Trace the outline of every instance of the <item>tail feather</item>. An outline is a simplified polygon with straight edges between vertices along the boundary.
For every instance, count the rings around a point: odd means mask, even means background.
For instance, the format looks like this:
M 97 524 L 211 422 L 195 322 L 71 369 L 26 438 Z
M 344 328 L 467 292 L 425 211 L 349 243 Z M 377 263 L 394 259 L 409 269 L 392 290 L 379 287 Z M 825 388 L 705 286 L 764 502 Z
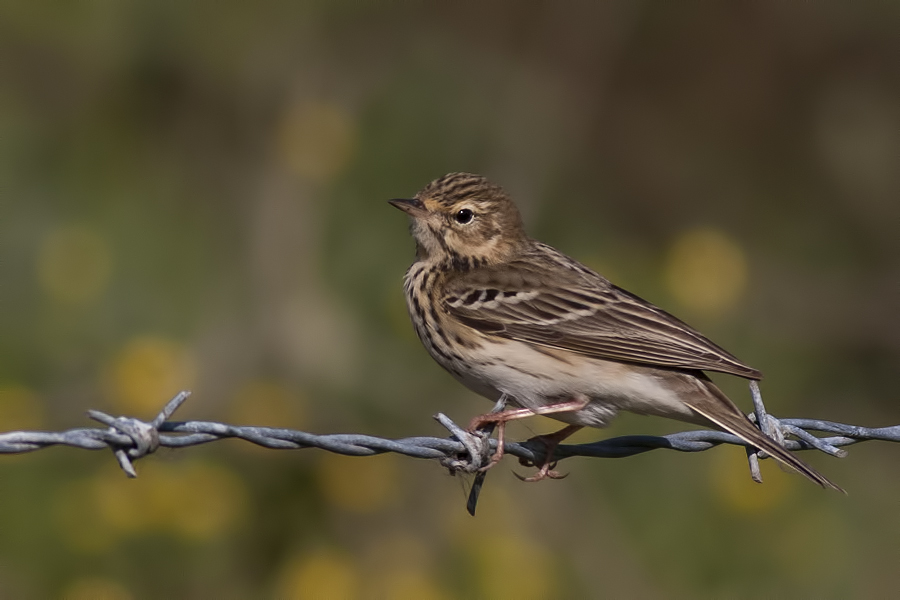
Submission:
M 778 461 L 796 470 L 820 486 L 846 493 L 841 487 L 831 481 L 764 434 L 750 421 L 730 399 L 710 382 L 706 387 L 713 395 L 688 400 L 684 402 L 692 409 L 721 428 L 753 446 L 764 451 Z

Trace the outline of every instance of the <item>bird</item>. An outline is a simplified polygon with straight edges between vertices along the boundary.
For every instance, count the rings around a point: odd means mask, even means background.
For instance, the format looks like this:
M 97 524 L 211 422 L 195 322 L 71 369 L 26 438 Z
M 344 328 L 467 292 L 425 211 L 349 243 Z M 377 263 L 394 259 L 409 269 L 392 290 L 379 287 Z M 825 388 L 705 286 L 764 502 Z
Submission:
M 417 257 L 404 276 L 405 299 L 414 329 L 432 358 L 467 388 L 493 401 L 505 396 L 515 408 L 476 416 L 469 425 L 470 432 L 495 423 L 498 427 L 498 448 L 488 466 L 493 466 L 503 454 L 503 426 L 511 420 L 542 413 L 567 425 L 557 432 L 539 437 L 547 446 L 545 462 L 529 481 L 560 477 L 551 461 L 556 445 L 582 427 L 604 428 L 621 411 L 662 417 L 727 431 L 825 488 L 842 489 L 759 430 L 730 398 L 715 385 L 706 372 L 718 372 L 758 381 L 763 375 L 676 317 L 616 285 L 578 261 L 527 235 L 518 208 L 504 189 L 478 174 L 453 172 L 434 180 L 412 197 L 393 199 L 388 202 L 408 215 Z

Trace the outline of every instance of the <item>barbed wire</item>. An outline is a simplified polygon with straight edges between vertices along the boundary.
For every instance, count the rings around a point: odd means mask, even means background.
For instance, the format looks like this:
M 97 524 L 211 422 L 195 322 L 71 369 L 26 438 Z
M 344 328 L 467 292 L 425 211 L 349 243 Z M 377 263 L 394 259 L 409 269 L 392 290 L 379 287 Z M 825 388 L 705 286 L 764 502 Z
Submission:
M 391 452 L 417 458 L 437 460 L 452 473 L 478 473 L 469 498 L 469 512 L 473 514 L 487 466 L 498 444 L 489 431 L 468 432 L 440 412 L 435 417 L 452 435 L 444 438 L 424 436 L 390 439 L 360 434 L 318 434 L 283 428 L 232 425 L 208 421 L 168 421 L 191 394 L 184 390 L 170 400 L 154 419 L 148 422 L 131 417 L 113 417 L 100 411 L 89 410 L 87 415 L 108 428 L 77 428 L 60 432 L 20 431 L 0 433 L 0 454 L 26 453 L 57 445 L 93 450 L 111 449 L 127 476 L 137 477 L 133 462 L 154 452 L 160 447 L 177 448 L 200 445 L 226 439 L 240 439 L 267 448 L 283 450 L 313 448 L 350 456 L 370 456 Z M 764 430 L 769 435 L 778 435 L 785 448 L 792 451 L 816 449 L 838 458 L 847 455 L 841 447 L 872 440 L 900 442 L 900 425 L 872 428 L 815 419 L 777 419 L 766 413 L 757 389 L 751 384 L 756 411 L 750 418 L 766 424 Z M 735 436 L 725 432 L 712 430 L 692 430 L 662 436 L 627 435 L 589 443 L 556 446 L 551 459 L 557 461 L 572 457 L 621 458 L 659 449 L 667 449 L 682 452 L 701 452 L 722 444 L 748 447 L 752 477 L 759 482 L 758 459 L 766 457 Z M 522 442 L 504 442 L 504 451 L 526 464 L 543 464 L 547 447 L 537 439 Z M 501 410 L 506 401 L 502 397 L 493 410 Z M 820 437 L 813 435 L 810 430 L 832 435 Z

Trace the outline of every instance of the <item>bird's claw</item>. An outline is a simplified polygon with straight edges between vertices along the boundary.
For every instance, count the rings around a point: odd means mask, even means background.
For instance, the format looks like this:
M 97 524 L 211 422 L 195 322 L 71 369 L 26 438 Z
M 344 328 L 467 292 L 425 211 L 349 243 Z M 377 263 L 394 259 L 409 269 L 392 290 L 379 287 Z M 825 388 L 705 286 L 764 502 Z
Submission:
M 498 446 L 498 447 L 495 451 L 491 456 L 487 464 L 478 469 L 478 472 L 486 472 L 498 464 L 505 454 L 502 446 Z
M 526 482 L 535 482 L 547 479 L 565 479 L 570 473 L 561 474 L 555 470 L 558 461 L 543 464 L 536 474 L 528 477 L 523 476 L 513 470 L 513 474 L 520 480 Z M 519 458 L 519 463 L 524 466 L 528 467 L 532 467 L 536 466 L 533 462 L 523 458 Z
M 561 474 L 555 470 L 557 463 L 555 460 L 554 462 L 544 464 L 536 474 L 529 477 L 525 477 L 514 471 L 513 474 L 519 479 L 524 482 L 535 482 L 547 479 L 564 479 L 570 474 L 568 473 Z M 527 466 L 535 466 L 531 462 L 524 459 L 520 459 L 520 464 Z

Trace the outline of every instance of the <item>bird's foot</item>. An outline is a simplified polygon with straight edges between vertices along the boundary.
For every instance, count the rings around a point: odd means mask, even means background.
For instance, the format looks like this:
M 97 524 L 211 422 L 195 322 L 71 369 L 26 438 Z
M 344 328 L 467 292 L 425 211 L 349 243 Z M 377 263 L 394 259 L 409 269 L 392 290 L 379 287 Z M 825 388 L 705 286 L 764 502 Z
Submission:
M 557 464 L 553 459 L 554 452 L 561 442 L 583 427 L 575 425 L 570 425 L 554 433 L 536 436 L 528 440 L 526 444 L 534 442 L 539 442 L 545 445 L 544 457 L 544 461 L 539 470 L 535 475 L 528 477 L 524 477 L 516 473 L 514 473 L 520 480 L 528 482 L 534 482 L 546 479 L 560 479 L 564 478 L 569 474 L 561 474 L 554 470 Z M 527 466 L 537 466 L 533 462 L 526 459 L 520 459 L 520 464 Z
M 497 444 L 495 452 L 491 456 L 487 464 L 480 468 L 478 471 L 482 473 L 486 472 L 498 464 L 505 454 L 505 430 L 506 422 L 502 421 L 497 424 Z
M 583 409 L 591 400 L 586 397 L 582 397 L 575 400 L 547 405 L 533 409 L 525 408 L 502 410 L 497 410 L 474 417 L 468 426 L 467 430 L 473 433 L 496 426 L 498 434 L 498 441 L 497 448 L 487 464 L 479 471 L 487 471 L 499 462 L 504 455 L 504 444 L 505 426 L 507 422 L 537 415 L 546 415 L 563 412 L 573 412 Z M 576 428 L 571 431 L 556 441 L 549 454 L 552 455 L 552 451 L 560 441 L 581 427 L 577 426 L 569 426 Z M 538 437 L 548 439 L 570 429 L 566 428 L 556 433 Z
M 568 476 L 568 473 L 561 474 L 555 470 L 558 461 L 554 461 L 551 463 L 547 463 L 543 464 L 537 473 L 529 477 L 525 477 L 515 472 L 512 473 L 519 479 L 525 482 L 535 482 L 547 479 L 562 479 Z M 520 464 L 527 466 L 534 466 L 534 464 L 529 461 L 520 461 Z
M 474 417 L 467 427 L 467 431 L 471 433 L 478 433 L 482 431 L 487 431 L 488 437 L 495 426 L 497 430 L 497 444 L 496 449 L 488 461 L 489 462 L 478 470 L 481 472 L 486 472 L 497 464 L 502 459 L 505 454 L 505 428 L 508 421 L 529 416 L 533 414 L 529 409 L 511 409 L 487 413 Z

